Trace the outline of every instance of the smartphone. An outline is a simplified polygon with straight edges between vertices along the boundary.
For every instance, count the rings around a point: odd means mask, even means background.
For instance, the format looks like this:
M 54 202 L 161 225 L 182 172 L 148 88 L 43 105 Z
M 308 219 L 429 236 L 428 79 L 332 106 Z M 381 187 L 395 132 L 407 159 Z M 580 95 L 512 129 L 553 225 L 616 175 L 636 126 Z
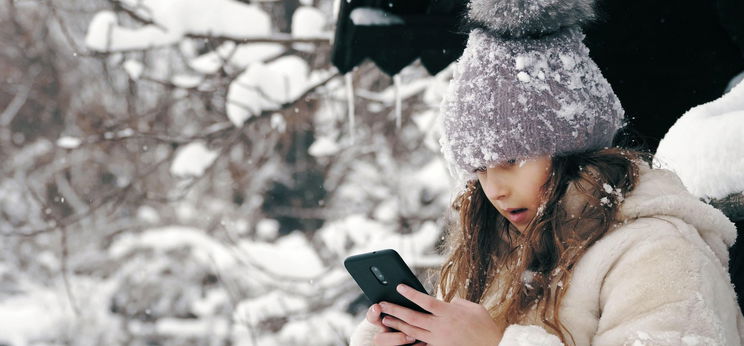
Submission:
M 403 283 L 423 293 L 428 294 L 423 286 L 397 252 L 392 249 L 385 249 L 352 256 L 345 259 L 344 264 L 347 270 L 369 300 L 373 303 L 384 301 L 407 307 L 413 310 L 428 313 L 428 312 L 398 293 L 396 289 L 397 285 Z

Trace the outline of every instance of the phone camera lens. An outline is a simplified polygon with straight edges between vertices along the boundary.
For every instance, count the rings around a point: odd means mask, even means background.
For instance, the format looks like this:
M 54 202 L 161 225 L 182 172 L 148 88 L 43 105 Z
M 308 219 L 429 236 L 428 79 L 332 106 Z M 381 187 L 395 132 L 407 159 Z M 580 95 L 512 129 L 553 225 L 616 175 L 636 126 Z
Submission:
M 374 266 L 373 265 L 370 269 L 377 279 L 378 281 L 384 285 L 386 285 L 389 283 L 388 282 L 383 274 L 378 267 Z

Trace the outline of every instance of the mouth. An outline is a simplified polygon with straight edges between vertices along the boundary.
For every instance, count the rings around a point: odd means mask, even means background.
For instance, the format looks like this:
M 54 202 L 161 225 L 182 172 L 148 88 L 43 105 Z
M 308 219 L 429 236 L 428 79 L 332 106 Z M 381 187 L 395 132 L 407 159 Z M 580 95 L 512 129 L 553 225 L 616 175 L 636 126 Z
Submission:
M 525 213 L 529 210 L 526 208 L 510 208 L 505 210 L 507 213 L 506 217 L 513 223 L 517 224 L 521 223 L 525 221 L 527 217 L 527 213 Z

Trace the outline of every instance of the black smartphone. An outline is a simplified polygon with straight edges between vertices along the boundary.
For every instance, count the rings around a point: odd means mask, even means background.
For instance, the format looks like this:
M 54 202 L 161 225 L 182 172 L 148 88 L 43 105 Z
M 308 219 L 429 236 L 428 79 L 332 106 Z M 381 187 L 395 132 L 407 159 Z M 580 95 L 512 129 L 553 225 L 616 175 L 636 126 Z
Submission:
M 344 264 L 347 270 L 369 300 L 373 303 L 384 301 L 407 307 L 413 310 L 429 313 L 398 293 L 396 289 L 397 285 L 403 283 L 423 293 L 428 294 L 418 279 L 396 251 L 392 249 L 385 249 L 352 256 L 345 259 Z

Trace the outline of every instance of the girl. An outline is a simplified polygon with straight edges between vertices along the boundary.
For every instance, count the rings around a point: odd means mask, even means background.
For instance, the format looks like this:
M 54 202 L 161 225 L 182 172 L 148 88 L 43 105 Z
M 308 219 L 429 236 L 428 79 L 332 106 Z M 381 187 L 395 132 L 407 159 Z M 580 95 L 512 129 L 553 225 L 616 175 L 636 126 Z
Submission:
M 743 345 L 744 321 L 727 273 L 728 250 L 737 236 L 734 226 L 722 213 L 688 193 L 674 172 L 651 168 L 649 155 L 609 146 L 623 123 L 623 111 L 615 94 L 589 56 L 578 24 L 592 18 L 592 3 L 586 0 L 562 1 L 471 0 L 468 15 L 473 28 L 441 108 L 443 135 L 441 140 L 443 155 L 466 188 L 452 205 L 459 213 L 459 223 L 447 234 L 447 259 L 440 272 L 436 299 L 401 285 L 398 291 L 431 314 L 424 314 L 385 302 L 370 306 L 366 318 L 352 334 L 351 345 L 400 345 L 412 343 L 436 345 Z

